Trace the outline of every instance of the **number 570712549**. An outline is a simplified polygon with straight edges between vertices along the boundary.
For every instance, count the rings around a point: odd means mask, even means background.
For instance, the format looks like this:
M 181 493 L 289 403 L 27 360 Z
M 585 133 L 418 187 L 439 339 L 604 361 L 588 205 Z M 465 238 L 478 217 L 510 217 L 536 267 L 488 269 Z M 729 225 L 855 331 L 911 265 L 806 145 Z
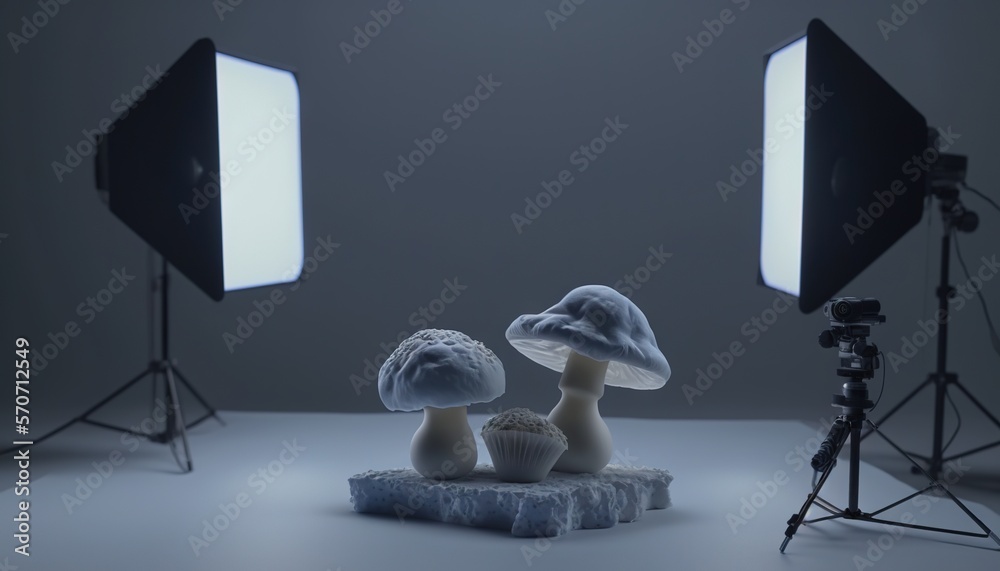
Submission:
M 15 343 L 16 347 L 15 353 L 18 358 L 15 361 L 16 368 L 15 375 L 15 430 L 19 436 L 27 435 L 29 431 L 30 416 L 28 407 L 30 403 L 29 391 L 30 377 L 30 366 L 29 362 L 30 348 L 29 340 L 22 338 L 18 338 Z

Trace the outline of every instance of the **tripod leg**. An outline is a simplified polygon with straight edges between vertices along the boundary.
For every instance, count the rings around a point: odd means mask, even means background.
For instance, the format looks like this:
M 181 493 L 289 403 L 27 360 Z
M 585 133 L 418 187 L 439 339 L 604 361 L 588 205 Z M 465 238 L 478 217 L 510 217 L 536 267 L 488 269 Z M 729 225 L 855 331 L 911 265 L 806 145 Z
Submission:
M 54 436 L 77 423 L 83 422 L 92 424 L 96 426 L 117 430 L 121 430 L 117 427 L 113 427 L 90 421 L 88 417 L 126 390 L 140 381 L 148 375 L 153 374 L 152 366 L 148 368 L 131 379 L 124 385 L 108 396 L 79 415 L 38 438 L 33 439 L 33 443 L 36 445 Z M 5 454 L 17 450 L 17 446 L 0 451 L 0 453 Z M 122 432 L 130 432 L 127 429 Z
M 891 408 L 875 425 L 881 425 L 885 422 L 903 407 L 926 387 L 933 382 L 933 378 L 929 377 L 915 389 L 908 394 L 904 399 Z M 866 438 L 872 432 L 870 430 L 862 435 L 862 439 Z
M 225 426 L 225 422 L 219 417 L 215 408 L 210 405 L 207 401 L 186 378 L 177 367 L 171 364 L 170 366 L 176 376 L 181 382 L 192 394 L 199 403 L 209 412 L 209 416 L 214 417 L 221 425 Z
M 153 374 L 152 379 L 152 389 L 150 411 L 155 412 L 157 404 L 158 397 L 159 379 L 157 374 Z
M 873 431 L 877 433 L 884 439 L 898 452 L 902 455 L 930 481 L 930 488 L 940 489 L 985 533 L 978 537 L 989 537 L 1000 546 L 1000 537 L 994 532 L 982 521 L 959 499 L 937 480 L 926 470 L 925 470 L 909 455 L 890 440 L 882 435 L 874 424 L 868 421 Z M 942 531 L 946 533 L 954 533 L 953 531 L 938 529 L 933 529 L 933 531 Z M 879 513 L 887 508 L 873 513 Z
M 1000 420 L 982 405 L 980 401 L 973 396 L 963 385 L 956 381 L 953 383 L 981 412 L 991 420 L 993 424 L 1000 428 Z
M 933 480 L 941 473 L 942 468 L 944 419 L 944 407 L 947 390 L 947 384 L 944 378 L 936 378 L 933 435 L 931 456 L 929 464 L 929 472 Z
M 857 515 L 861 513 L 858 504 L 860 481 L 860 465 L 861 421 L 852 421 L 849 433 L 851 443 L 849 473 L 849 505 L 847 512 L 851 515 Z
M 1000 421 L 977 399 L 959 382 L 956 379 L 953 384 L 995 425 L 1000 429 Z M 975 454 L 994 447 L 1000 446 L 1000 439 L 991 443 L 980 446 L 946 457 L 941 458 L 942 463 Z
M 155 373 L 151 365 L 142 372 L 138 374 L 128 381 L 122 386 L 84 412 L 75 419 L 69 423 L 71 423 L 87 419 L 92 414 L 140 381 L 146 376 Z
M 186 427 L 183 418 L 172 370 L 169 364 L 165 364 L 164 371 L 169 404 L 171 412 L 168 416 L 167 439 L 173 450 L 176 445 L 175 440 L 176 436 L 175 431 L 179 434 L 183 445 L 186 463 L 186 471 L 191 472 L 193 469 L 186 432 Z M 175 458 L 176 456 L 176 450 L 174 449 Z M 179 458 L 177 463 L 181 464 Z
M 788 544 L 798 529 L 804 522 L 809 509 L 817 499 L 821 490 L 835 466 L 836 462 L 831 460 L 823 471 L 821 476 L 798 513 L 793 515 L 789 520 L 785 533 L 785 537 L 779 549 L 780 553 L 784 553 Z M 833 460 L 838 457 L 849 436 L 853 432 L 848 430 L 843 430 L 833 456 Z

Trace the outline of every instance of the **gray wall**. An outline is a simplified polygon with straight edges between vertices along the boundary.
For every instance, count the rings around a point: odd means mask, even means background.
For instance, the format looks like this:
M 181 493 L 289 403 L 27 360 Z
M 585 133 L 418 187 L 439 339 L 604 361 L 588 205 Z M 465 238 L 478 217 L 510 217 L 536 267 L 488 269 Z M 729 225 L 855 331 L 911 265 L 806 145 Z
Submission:
M 242 2 L 221 21 L 209 1 L 69 2 L 15 54 L 9 44 L 0 49 L 5 136 L 1 138 L 4 184 L 0 198 L 3 340 L 29 335 L 38 347 L 73 320 L 81 330 L 34 379 L 35 423 L 49 425 L 105 395 L 147 362 L 146 249 L 96 198 L 90 159 L 58 182 L 50 164 L 112 113 L 113 100 L 142 81 L 146 66 L 168 66 L 198 37 L 210 36 L 225 49 L 295 66 L 300 72 L 306 244 L 326 236 L 342 245 L 305 280 L 247 341 L 230 352 L 223 339 L 271 288 L 234 293 L 215 304 L 183 278 L 175 279 L 173 347 L 181 366 L 214 404 L 223 409 L 318 411 L 384 411 L 374 384 L 355 390 L 349 377 L 364 378 L 366 360 L 378 359 L 383 344 L 415 329 L 411 314 L 438 297 L 447 279 L 468 287 L 431 325 L 462 330 L 493 348 L 506 364 L 508 391 L 493 407 L 528 406 L 544 413 L 557 401 L 557 375 L 522 357 L 504 341 L 504 329 L 518 314 L 543 310 L 574 286 L 587 283 L 613 284 L 646 264 L 650 246 L 673 254 L 632 296 L 648 317 L 675 372 L 665 389 L 650 393 L 610 389 L 601 403 L 604 414 L 655 417 L 800 417 L 814 420 L 829 413 L 829 395 L 839 389 L 835 353 L 818 348 L 814 338 L 827 325 L 821 315 L 787 311 L 756 338 L 745 323 L 769 309 L 777 295 L 756 285 L 760 174 L 723 202 L 714 185 L 761 140 L 762 53 L 820 16 L 936 125 L 951 126 L 962 136 L 953 151 L 971 156 L 970 184 L 999 197 L 992 160 L 1000 154 L 997 124 L 1000 4 L 928 1 L 885 41 L 876 21 L 892 14 L 891 2 L 618 2 L 588 0 L 552 30 L 544 14 L 559 2 L 403 2 L 403 10 L 348 64 L 339 47 L 388 2 Z M 931 313 L 938 224 L 912 232 L 844 292 L 881 297 L 890 321 L 872 339 L 891 352 Z M 955 320 L 951 359 L 970 388 L 995 406 L 1000 387 L 981 309 L 973 299 Z M 570 153 L 600 133 L 605 119 L 619 117 L 629 127 L 520 234 L 510 217 L 570 165 Z M 415 173 L 391 193 L 382 174 L 439 126 L 449 137 Z M 982 211 L 985 227 L 962 241 L 972 271 L 1000 246 L 1000 219 L 971 195 L 966 202 Z M 710 389 L 689 404 L 681 388 L 737 340 L 747 349 Z M 728 7 L 736 19 L 681 73 L 670 56 Z M 139 277 L 88 323 L 76 310 L 122 267 Z M 888 401 L 897 400 L 933 367 L 933 350 L 926 347 L 889 377 Z M 441 115 L 490 75 L 501 84 L 458 129 Z M 15 0 L 0 6 L 5 34 L 38 9 L 32 0 Z M 983 290 L 1000 319 L 1000 279 Z

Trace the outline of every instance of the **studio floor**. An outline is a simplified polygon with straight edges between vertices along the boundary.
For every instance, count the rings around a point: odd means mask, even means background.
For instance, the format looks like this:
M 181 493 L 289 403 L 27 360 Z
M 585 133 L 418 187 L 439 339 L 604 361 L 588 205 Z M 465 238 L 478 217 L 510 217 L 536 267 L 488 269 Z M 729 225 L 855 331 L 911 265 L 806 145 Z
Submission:
M 991 541 L 858 523 L 828 522 L 800 529 L 783 556 L 778 551 L 788 518 L 806 499 L 812 472 L 802 451 L 815 444 L 818 428 L 794 421 L 672 421 L 608 418 L 617 445 L 612 463 L 667 468 L 676 477 L 671 486 L 672 508 L 645 512 L 640 520 L 607 529 L 575 531 L 552 540 L 516 538 L 505 532 L 354 512 L 349 499 L 347 477 L 365 470 L 406 466 L 410 437 L 420 421 L 420 414 L 301 414 L 222 412 L 226 427 L 207 421 L 190 433 L 195 472 L 181 475 L 166 447 L 81 425 L 32 450 L 30 558 L 13 553 L 13 525 L 8 518 L 8 552 L 0 556 L 21 570 L 99 569 L 103 571 L 234 570 L 294 569 L 298 571 L 582 569 L 801 569 L 805 570 L 898 569 L 998 569 L 1000 548 Z M 1000 481 L 1000 452 L 993 450 L 955 476 L 952 490 L 964 497 L 974 496 L 967 506 L 994 530 L 1000 529 L 997 492 L 987 483 Z M 870 511 L 909 495 L 915 483 L 881 445 L 871 444 L 873 459 L 902 480 L 867 462 L 861 468 L 860 508 Z M 908 512 L 914 523 L 977 530 L 972 521 L 947 500 L 920 495 L 885 514 L 901 517 Z M 841 506 L 847 495 L 847 462 L 843 459 L 824 490 L 823 497 Z M 13 518 L 19 499 L 12 486 L 3 491 L 2 512 Z M 4 481 L 14 482 L 13 460 L 5 459 Z M 487 417 L 473 414 L 469 420 L 476 434 Z M 480 462 L 489 460 L 480 441 Z

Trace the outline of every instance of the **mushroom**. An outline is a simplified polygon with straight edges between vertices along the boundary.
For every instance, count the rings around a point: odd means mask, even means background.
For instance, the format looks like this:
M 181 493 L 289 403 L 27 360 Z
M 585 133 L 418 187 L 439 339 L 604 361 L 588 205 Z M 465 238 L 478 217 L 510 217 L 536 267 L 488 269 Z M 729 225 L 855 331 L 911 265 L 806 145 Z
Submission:
M 477 445 L 468 421 L 467 406 L 471 404 L 489 402 L 505 393 L 505 373 L 500 359 L 481 343 L 458 331 L 434 329 L 420 330 L 399 344 L 379 370 L 378 380 L 379 395 L 386 407 L 394 411 L 424 411 L 423 422 L 412 437 L 410 453 L 412 465 L 424 477 L 441 480 L 460 478 L 472 471 L 478 460 Z
M 610 431 L 598 412 L 598 401 L 603 395 L 605 385 L 642 390 L 658 389 L 665 384 L 671 373 L 670 365 L 659 349 L 647 319 L 634 303 L 609 286 L 587 285 L 572 290 L 557 304 L 537 315 L 523 315 L 514 320 L 506 331 L 506 337 L 513 347 L 530 359 L 562 374 L 559 385 L 563 396 L 548 416 L 548 420 L 560 428 L 568 438 L 568 449 L 555 464 L 553 470 L 577 473 L 594 473 L 606 466 L 611 458 L 613 442 Z

